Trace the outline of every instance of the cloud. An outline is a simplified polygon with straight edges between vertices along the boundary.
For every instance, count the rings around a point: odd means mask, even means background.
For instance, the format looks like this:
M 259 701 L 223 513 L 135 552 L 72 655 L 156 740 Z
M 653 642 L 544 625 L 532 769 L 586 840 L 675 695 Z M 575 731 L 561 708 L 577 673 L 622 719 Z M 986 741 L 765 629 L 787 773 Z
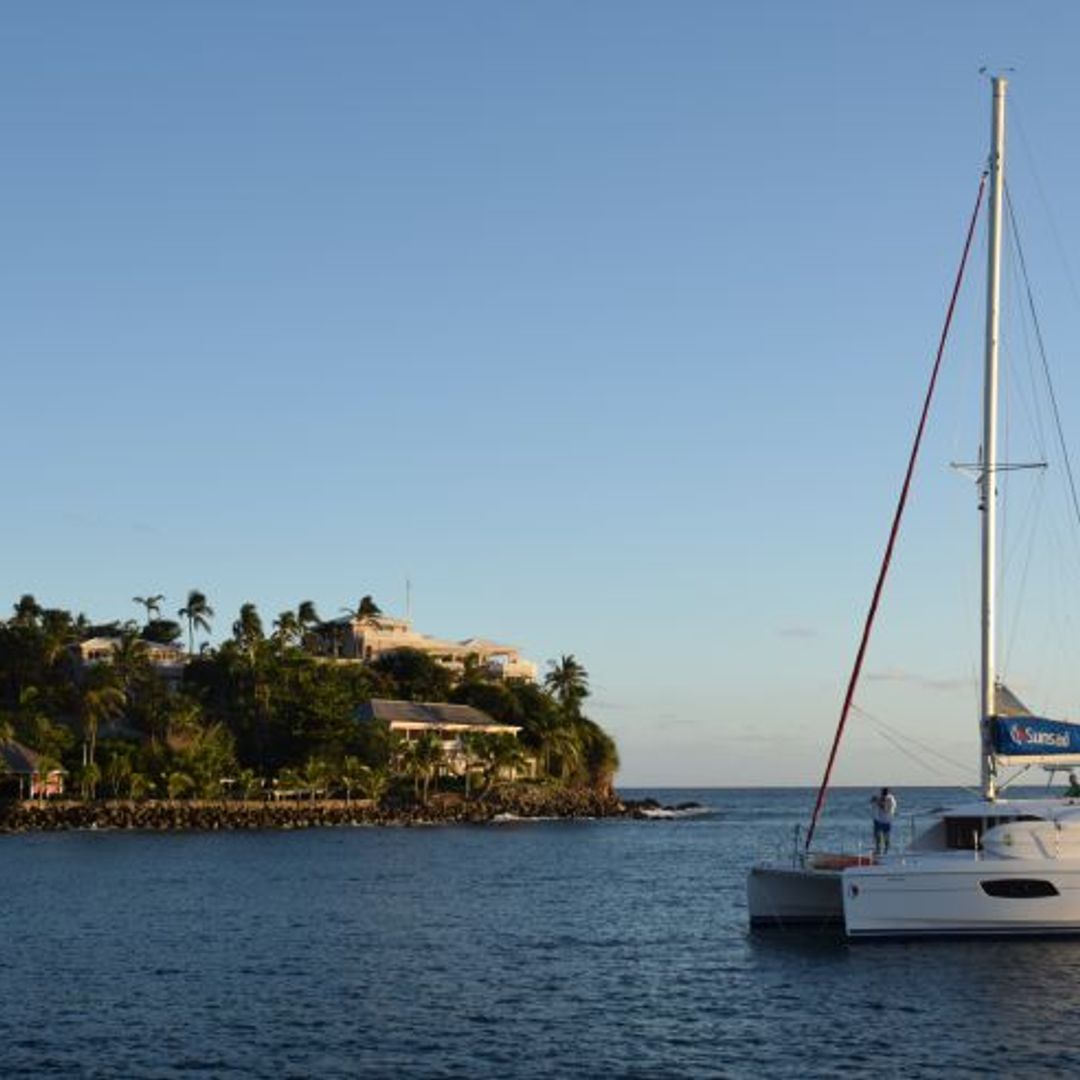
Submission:
M 622 703 L 608 699 L 589 697 L 586 707 L 586 711 L 599 711 L 599 712 L 623 710 L 627 707 Z
M 796 625 L 784 627 L 777 630 L 777 636 L 785 638 L 806 640 L 819 638 L 820 634 L 819 631 L 811 627 Z
M 863 676 L 867 681 L 876 682 L 890 682 L 907 684 L 930 690 L 949 693 L 959 690 L 967 690 L 971 685 L 971 678 L 949 678 L 931 677 L 899 669 L 888 669 L 883 671 L 873 672 L 868 672 Z
M 691 727 L 704 727 L 700 718 L 688 715 L 670 712 L 656 714 L 650 718 L 651 725 L 657 729 L 667 730 Z

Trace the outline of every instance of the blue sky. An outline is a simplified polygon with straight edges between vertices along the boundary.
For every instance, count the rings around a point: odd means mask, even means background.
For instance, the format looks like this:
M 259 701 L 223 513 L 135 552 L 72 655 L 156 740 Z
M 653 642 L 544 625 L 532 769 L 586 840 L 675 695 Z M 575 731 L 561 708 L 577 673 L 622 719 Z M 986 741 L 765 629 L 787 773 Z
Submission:
M 1042 5 L 1038 20 L 1015 4 L 697 3 L 99 3 L 8 4 L 0 41 L 4 421 L 0 426 L 6 492 L 0 590 L 108 618 L 137 615 L 131 596 L 162 591 L 174 611 L 192 586 L 207 592 L 224 634 L 242 602 L 255 600 L 266 619 L 308 597 L 327 615 L 371 592 L 386 609 L 401 613 L 410 576 L 417 628 L 440 636 L 509 639 L 538 661 L 573 652 L 592 673 L 595 717 L 619 738 L 625 784 L 814 783 L 821 770 L 891 510 L 988 138 L 986 63 L 1013 66 L 1016 170 L 1031 169 L 1024 205 L 1052 224 L 1028 237 L 1065 418 L 1080 432 L 1080 387 L 1068 371 L 1080 322 L 1067 254 L 1077 243 L 1074 49 L 1080 18 L 1068 3 Z M 979 288 L 968 289 L 955 346 L 861 705 L 974 769 L 975 527 L 972 495 L 946 464 L 977 454 Z M 1062 642 L 1071 587 L 1029 571 L 1032 615 L 1053 614 L 1052 627 L 1013 634 L 1010 677 L 1059 714 L 1080 711 Z M 895 751 L 864 721 L 841 757 L 840 781 L 905 783 L 940 779 Z

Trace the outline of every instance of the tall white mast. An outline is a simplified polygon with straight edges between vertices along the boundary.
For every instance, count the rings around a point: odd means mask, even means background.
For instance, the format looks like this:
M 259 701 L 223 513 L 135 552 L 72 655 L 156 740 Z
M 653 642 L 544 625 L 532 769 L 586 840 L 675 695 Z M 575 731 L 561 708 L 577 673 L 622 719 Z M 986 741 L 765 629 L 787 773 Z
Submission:
M 983 431 L 983 469 L 981 475 L 982 543 L 981 666 L 981 784 L 984 797 L 993 800 L 996 793 L 990 719 L 996 712 L 995 600 L 996 566 L 996 500 L 999 324 L 1002 203 L 1004 177 L 1004 133 L 1007 80 L 999 76 L 992 79 L 993 94 L 991 148 L 988 165 L 990 190 L 989 212 Z

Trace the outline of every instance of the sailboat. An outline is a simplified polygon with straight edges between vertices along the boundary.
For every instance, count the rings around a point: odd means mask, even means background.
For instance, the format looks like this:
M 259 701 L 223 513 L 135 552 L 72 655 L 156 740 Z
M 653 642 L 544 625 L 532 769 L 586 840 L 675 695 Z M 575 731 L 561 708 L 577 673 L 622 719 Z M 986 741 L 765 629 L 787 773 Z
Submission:
M 1080 935 L 1080 798 L 1058 797 L 1018 800 L 1004 797 L 998 781 L 1001 770 L 1013 766 L 1080 764 L 1080 725 L 1035 716 L 998 680 L 995 643 L 997 524 L 997 474 L 1005 469 L 997 454 L 999 314 L 1004 173 L 1006 78 L 992 77 L 991 149 L 984 182 L 989 192 L 986 326 L 983 398 L 983 449 L 978 470 L 981 515 L 980 710 L 980 797 L 930 814 L 901 853 L 888 855 L 840 855 L 814 851 L 811 842 L 854 691 L 900 519 L 937 370 L 936 366 L 881 572 L 805 844 L 787 863 L 754 865 L 748 877 L 748 904 L 751 927 L 841 926 L 848 939 L 967 936 Z M 976 205 L 965 249 L 965 262 L 978 209 Z

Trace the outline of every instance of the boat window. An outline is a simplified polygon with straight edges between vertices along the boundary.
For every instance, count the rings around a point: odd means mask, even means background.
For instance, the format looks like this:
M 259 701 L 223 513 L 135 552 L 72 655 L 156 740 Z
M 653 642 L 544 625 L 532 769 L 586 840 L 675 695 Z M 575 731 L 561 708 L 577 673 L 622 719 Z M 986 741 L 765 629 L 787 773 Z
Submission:
M 946 846 L 950 849 L 972 850 L 981 847 L 981 836 L 983 829 L 983 818 L 947 818 L 946 823 Z
M 983 892 L 992 897 L 1003 898 L 1045 898 L 1059 895 L 1058 890 L 1051 882 L 1039 879 L 1013 878 L 988 880 L 980 882 Z
M 1044 819 L 1034 815 L 1017 815 L 1013 816 L 996 816 L 991 818 L 971 817 L 945 818 L 946 832 L 946 848 L 957 850 L 982 850 L 981 838 L 984 832 L 990 828 L 1022 821 L 1039 821 Z

